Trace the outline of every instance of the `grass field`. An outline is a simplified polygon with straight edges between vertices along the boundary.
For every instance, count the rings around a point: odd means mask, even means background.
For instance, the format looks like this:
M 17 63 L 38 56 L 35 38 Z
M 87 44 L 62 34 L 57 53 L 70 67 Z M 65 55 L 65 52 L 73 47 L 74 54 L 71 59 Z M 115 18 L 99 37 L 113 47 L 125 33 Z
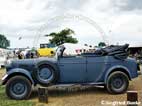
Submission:
M 39 103 L 38 101 L 38 97 L 37 92 L 35 89 L 34 91 L 29 99 L 30 100 L 22 100 L 18 101 L 14 100 L 11 100 L 6 96 L 5 91 L 5 87 L 0 85 L 0 106 L 105 106 L 105 105 L 101 105 L 101 101 L 103 100 L 108 101 L 126 101 L 127 97 L 126 93 L 117 95 L 108 94 L 106 90 L 107 89 L 95 87 L 75 87 L 71 89 L 71 88 L 60 89 L 54 88 L 49 88 L 49 96 L 48 100 L 49 100 L 48 104 Z M 142 102 L 142 75 L 139 76 L 139 77 L 130 82 L 130 85 L 128 90 L 133 90 L 138 91 L 139 101 Z M 0 80 L 1 78 L 5 72 L 4 70 L 0 70 Z M 113 106 L 111 105 L 106 105 L 108 106 Z

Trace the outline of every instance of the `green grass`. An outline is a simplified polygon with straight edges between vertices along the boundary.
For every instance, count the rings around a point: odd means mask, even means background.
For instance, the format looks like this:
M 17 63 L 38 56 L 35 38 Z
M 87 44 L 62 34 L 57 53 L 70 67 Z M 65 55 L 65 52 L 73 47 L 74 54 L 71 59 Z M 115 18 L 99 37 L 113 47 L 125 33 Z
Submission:
M 0 85 L 0 106 L 33 106 L 36 104 L 34 102 L 27 100 L 12 100 L 9 98 L 7 96 L 5 92 L 5 87 Z

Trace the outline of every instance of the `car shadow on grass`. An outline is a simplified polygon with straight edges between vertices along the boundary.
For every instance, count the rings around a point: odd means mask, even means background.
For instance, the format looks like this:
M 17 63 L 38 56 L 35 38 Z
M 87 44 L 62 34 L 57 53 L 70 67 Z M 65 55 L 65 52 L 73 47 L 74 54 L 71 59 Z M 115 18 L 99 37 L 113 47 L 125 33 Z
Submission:
M 48 92 L 48 96 L 51 97 L 68 97 L 78 95 L 84 95 L 93 94 L 97 94 L 101 95 L 108 94 L 107 90 L 103 87 L 98 87 L 94 86 L 96 87 L 92 86 L 94 87 L 90 86 L 92 87 L 76 87 L 72 88 L 74 87 L 62 88 L 47 88 Z M 37 88 L 34 90 L 33 91 L 31 95 L 30 99 L 33 99 L 38 97 L 38 88 Z

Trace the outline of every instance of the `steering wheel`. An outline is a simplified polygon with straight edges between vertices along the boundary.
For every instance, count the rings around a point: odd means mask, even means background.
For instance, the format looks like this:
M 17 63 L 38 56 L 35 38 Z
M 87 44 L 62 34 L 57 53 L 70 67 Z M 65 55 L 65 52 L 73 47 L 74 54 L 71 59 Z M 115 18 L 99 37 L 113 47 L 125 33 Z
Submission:
M 108 54 L 105 49 L 102 48 L 101 51 L 102 55 L 104 55 Z

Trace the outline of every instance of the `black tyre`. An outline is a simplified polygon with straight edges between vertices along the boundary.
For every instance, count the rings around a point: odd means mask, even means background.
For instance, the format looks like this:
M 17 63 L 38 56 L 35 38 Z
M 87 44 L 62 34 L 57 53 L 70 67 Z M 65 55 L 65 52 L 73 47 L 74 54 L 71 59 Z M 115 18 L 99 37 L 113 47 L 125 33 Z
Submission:
M 48 86 L 49 84 L 53 83 L 57 80 L 56 75 L 56 73 L 54 69 L 50 66 L 46 64 L 42 64 L 44 65 L 40 65 L 38 68 L 37 72 L 36 73 L 36 77 L 39 83 L 44 86 Z
M 7 96 L 11 98 L 12 99 L 20 100 L 24 99 L 28 99 L 31 93 L 32 87 L 31 83 L 26 77 L 22 76 L 15 76 L 11 78 L 10 78 L 7 83 L 6 86 L 6 92 Z
M 124 93 L 127 89 L 129 85 L 129 78 L 128 77 L 125 73 L 118 71 L 111 73 L 108 78 L 107 80 L 106 87 L 109 93 L 117 94 Z

